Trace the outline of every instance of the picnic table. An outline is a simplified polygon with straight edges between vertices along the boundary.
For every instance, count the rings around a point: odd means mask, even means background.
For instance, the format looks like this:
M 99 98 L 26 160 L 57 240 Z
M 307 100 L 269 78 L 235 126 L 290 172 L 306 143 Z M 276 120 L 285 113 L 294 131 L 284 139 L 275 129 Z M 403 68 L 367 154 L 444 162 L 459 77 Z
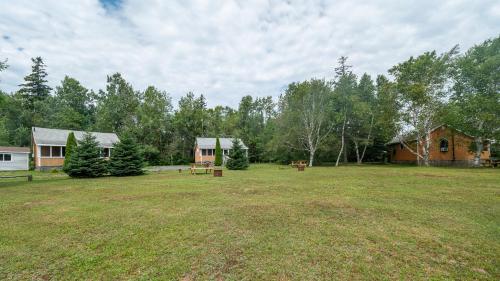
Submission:
M 191 174 L 194 175 L 198 173 L 196 172 L 205 172 L 205 174 L 212 173 L 214 168 L 212 164 L 210 163 L 192 163 L 190 169 Z
M 7 175 L 3 176 L 4 175 L 0 176 L 0 179 L 15 178 L 17 178 L 26 177 L 29 182 L 31 182 L 33 178 L 33 176 L 31 175 Z
M 307 160 L 299 160 L 295 161 L 292 161 L 290 165 L 291 165 L 291 167 L 295 168 L 302 167 L 306 167 L 307 165 Z
M 481 160 L 481 166 L 486 167 L 490 167 L 494 168 L 500 165 L 500 159 L 494 158 L 489 158 L 491 159 L 487 159 Z

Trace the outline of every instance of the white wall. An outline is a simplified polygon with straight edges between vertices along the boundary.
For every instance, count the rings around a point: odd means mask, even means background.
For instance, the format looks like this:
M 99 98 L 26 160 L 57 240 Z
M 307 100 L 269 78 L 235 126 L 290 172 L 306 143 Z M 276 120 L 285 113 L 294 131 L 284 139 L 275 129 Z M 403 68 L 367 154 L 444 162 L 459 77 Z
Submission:
M 11 161 L 0 161 L 0 171 L 4 171 L 23 170 L 28 170 L 29 168 L 29 153 L 9 153 L 5 152 L 4 154 L 11 154 Z

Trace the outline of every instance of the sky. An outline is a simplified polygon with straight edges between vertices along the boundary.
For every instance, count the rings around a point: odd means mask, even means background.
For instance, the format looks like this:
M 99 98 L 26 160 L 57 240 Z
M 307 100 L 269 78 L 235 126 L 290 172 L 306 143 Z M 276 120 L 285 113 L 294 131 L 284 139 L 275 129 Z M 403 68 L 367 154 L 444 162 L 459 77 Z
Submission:
M 189 91 L 206 96 L 209 106 L 221 105 L 236 106 L 244 95 L 279 97 L 289 83 L 314 78 L 333 79 L 337 58 L 347 56 L 354 72 L 359 75 L 365 72 L 373 76 L 384 74 L 394 65 L 426 51 L 445 52 L 458 43 L 462 51 L 500 34 L 500 1 L 478 0 L 405 1 L 397 0 L 375 1 L 322 1 L 216 0 L 212 1 L 190 0 L 170 1 L 154 0 L 0 0 L 0 60 L 8 59 L 9 68 L 0 74 L 0 89 L 7 92 L 15 92 L 31 69 L 31 57 L 42 56 L 47 66 L 49 85 L 55 88 L 66 75 L 77 79 L 86 87 L 96 90 L 105 88 L 106 76 L 119 71 L 138 91 L 152 85 L 169 93 L 175 102 Z

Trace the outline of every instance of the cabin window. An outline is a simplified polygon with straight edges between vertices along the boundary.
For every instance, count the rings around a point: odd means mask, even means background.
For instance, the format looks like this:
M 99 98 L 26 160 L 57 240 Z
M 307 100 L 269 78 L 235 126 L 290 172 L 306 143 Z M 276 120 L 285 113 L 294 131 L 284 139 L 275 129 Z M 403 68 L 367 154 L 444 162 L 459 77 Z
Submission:
M 44 157 L 51 157 L 51 147 L 49 146 L 41 146 L 41 156 Z
M 207 155 L 207 149 L 202 149 L 202 155 L 205 156 Z
M 223 155 L 228 155 L 228 150 L 223 150 Z
M 11 154 L 0 154 L 0 161 L 4 162 L 5 161 L 11 161 Z
M 400 150 L 403 150 L 404 148 L 404 146 L 401 142 L 400 144 Z
M 111 153 L 111 149 L 109 148 L 102 148 L 101 147 L 100 152 L 101 157 L 109 158 Z
M 51 148 L 52 152 L 52 157 L 61 157 L 62 155 L 61 151 L 61 147 L 56 146 L 52 146 Z
M 440 151 L 443 152 L 447 152 L 448 150 L 448 140 L 446 139 L 441 139 L 440 144 Z

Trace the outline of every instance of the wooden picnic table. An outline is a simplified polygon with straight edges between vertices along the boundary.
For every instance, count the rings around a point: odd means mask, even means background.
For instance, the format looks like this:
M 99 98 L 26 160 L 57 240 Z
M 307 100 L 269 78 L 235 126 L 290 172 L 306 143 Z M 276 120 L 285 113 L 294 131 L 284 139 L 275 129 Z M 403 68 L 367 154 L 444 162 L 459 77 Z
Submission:
M 198 171 L 202 171 L 201 172 L 205 171 L 205 174 L 212 173 L 214 168 L 211 164 L 207 163 L 200 164 L 194 163 L 192 163 L 190 169 L 191 174 L 193 175 L 197 174 Z
M 291 163 L 291 167 L 296 168 L 298 168 L 300 166 L 306 167 L 307 165 L 307 160 L 299 160 L 295 161 L 292 161 Z

